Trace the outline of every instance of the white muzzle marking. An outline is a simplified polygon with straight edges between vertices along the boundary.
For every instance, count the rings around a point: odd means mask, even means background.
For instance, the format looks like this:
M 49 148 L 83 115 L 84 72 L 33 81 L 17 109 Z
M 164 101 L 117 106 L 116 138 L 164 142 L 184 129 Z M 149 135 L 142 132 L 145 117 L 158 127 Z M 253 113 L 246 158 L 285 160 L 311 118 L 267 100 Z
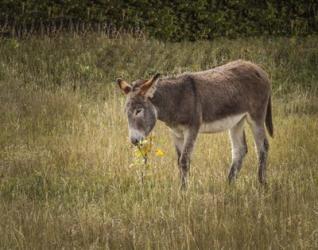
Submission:
M 129 137 L 132 143 L 135 144 L 143 140 L 145 136 L 144 135 L 142 132 L 138 130 L 133 128 L 129 128 Z

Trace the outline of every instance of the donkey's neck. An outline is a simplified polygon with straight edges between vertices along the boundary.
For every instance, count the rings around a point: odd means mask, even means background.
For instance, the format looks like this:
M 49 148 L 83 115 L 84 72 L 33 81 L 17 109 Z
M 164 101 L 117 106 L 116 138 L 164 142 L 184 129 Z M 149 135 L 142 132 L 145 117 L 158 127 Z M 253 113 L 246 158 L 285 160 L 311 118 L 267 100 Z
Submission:
M 161 81 L 158 85 L 153 97 L 150 100 L 155 107 L 157 111 L 157 119 L 167 124 L 171 124 L 171 125 L 177 122 L 178 100 L 178 96 L 175 95 L 179 95 L 173 85 L 166 83 L 161 80 Z

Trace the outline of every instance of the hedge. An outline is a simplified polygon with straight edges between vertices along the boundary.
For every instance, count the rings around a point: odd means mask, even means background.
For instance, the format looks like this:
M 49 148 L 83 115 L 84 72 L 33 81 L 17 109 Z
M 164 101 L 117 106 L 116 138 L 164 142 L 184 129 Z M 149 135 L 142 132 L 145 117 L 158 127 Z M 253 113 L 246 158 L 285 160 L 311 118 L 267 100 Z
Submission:
M 232 38 L 246 36 L 259 36 L 268 35 L 291 36 L 295 35 L 300 36 L 318 33 L 318 0 L 290 0 L 286 1 L 278 0 L 199 0 L 195 1 L 187 0 L 178 0 L 174 1 L 162 0 L 94 0 L 90 1 L 82 0 L 24 0 L 20 1 L 10 0 L 0 0 L 0 22 L 3 32 L 10 32 L 24 29 L 28 31 L 37 31 L 54 27 L 65 29 L 88 29 L 104 31 L 125 30 L 142 31 L 150 36 L 158 39 L 175 41 L 184 40 L 190 40 L 211 39 L 222 36 Z

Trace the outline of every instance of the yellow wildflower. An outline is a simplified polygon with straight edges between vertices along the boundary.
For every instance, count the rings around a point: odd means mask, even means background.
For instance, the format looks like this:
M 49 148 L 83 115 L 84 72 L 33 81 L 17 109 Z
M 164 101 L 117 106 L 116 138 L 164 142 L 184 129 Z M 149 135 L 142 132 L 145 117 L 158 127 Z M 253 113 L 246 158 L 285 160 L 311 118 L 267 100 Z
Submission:
M 161 157 L 165 155 L 165 154 L 161 149 L 157 149 L 155 153 L 157 157 L 158 156 Z

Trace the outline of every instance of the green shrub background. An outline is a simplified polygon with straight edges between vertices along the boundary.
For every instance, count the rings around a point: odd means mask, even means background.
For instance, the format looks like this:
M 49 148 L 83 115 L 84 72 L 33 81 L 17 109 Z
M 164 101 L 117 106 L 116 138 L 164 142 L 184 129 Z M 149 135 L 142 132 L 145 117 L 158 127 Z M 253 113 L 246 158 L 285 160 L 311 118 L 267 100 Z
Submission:
M 216 37 L 225 36 L 231 38 L 246 36 L 275 35 L 285 36 L 296 35 L 307 35 L 317 33 L 318 27 L 318 2 L 314 0 L 307 1 L 303 0 L 298 1 L 294 0 L 285 1 L 275 0 L 265 0 L 261 1 L 243 0 L 212 1 L 204 0 L 193 1 L 189 0 L 182 1 L 150 0 L 96 0 L 92 1 L 78 0 L 26 0 L 22 1 L 2 0 L 0 4 L 0 23 L 7 28 L 7 33 L 12 28 L 34 30 L 39 31 L 51 26 L 71 29 L 85 26 L 87 31 L 87 26 L 94 30 L 141 30 L 151 36 L 159 39 L 176 41 L 187 40 L 212 39 Z

